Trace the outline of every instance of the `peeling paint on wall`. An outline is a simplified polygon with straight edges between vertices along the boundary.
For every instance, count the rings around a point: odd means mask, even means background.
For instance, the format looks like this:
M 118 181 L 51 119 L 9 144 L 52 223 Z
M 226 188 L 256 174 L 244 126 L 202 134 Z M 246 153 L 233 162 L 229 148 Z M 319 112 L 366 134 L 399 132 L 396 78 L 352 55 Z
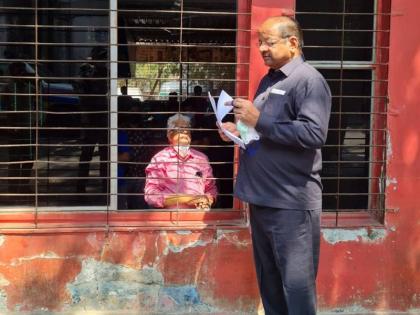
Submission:
M 2 311 L 2 315 L 7 309 L 7 295 L 3 287 L 7 286 L 11 283 L 2 275 L 4 274 L 0 274 L 0 311 Z
M 5 314 L 7 311 L 7 296 L 6 292 L 2 289 L 0 291 L 0 310 L 2 314 Z
M 169 251 L 173 252 L 174 253 L 180 253 L 186 249 L 190 248 L 199 247 L 199 246 L 204 247 L 211 243 L 213 239 L 209 239 L 205 241 L 204 241 L 200 239 L 197 239 L 189 241 L 188 243 L 174 244 L 171 239 L 167 239 L 167 244 L 165 249 L 163 253 L 167 255 Z M 160 236 L 166 236 L 167 234 L 166 232 L 162 232 Z
M 341 314 L 345 315 L 346 314 L 370 314 L 370 311 L 367 309 L 359 305 L 352 305 L 352 306 L 341 308 L 337 308 L 330 310 L 326 312 L 320 312 L 320 315 L 326 315 Z
M 159 290 L 164 282 L 161 273 L 152 268 L 146 267 L 139 270 L 109 263 L 97 261 L 93 259 L 87 259 L 82 262 L 82 268 L 80 273 L 73 282 L 66 285 L 71 298 L 71 303 L 67 306 L 72 309 L 76 308 L 87 309 L 113 310 L 134 309 L 150 309 L 158 304 Z
M 177 233 L 175 234 L 182 235 L 191 235 L 192 233 L 191 231 L 185 230 L 179 230 L 175 231 Z
M 0 246 L 2 246 L 5 240 L 5 236 L 4 235 L 0 235 Z
M 141 314 L 144 313 L 155 312 L 164 313 L 165 311 L 197 314 L 217 311 L 217 309 L 203 302 L 196 287 L 192 285 L 169 286 L 165 286 L 162 274 L 155 269 L 148 267 L 144 267 L 140 270 L 119 265 L 97 261 L 93 259 L 87 259 L 82 262 L 82 268 L 80 273 L 72 283 L 67 284 L 67 289 L 71 298 L 71 302 L 66 305 L 65 309 L 70 310 L 83 310 L 90 309 L 111 311 L 136 310 Z
M 188 308 L 190 312 L 194 314 L 203 313 L 207 313 L 211 312 L 216 311 L 214 308 L 202 302 L 199 295 L 196 287 L 189 285 L 181 286 L 163 287 L 160 296 L 160 301 L 166 301 L 168 300 L 173 302 L 168 310 L 184 309 Z M 163 309 L 167 308 L 166 305 L 160 305 L 161 307 L 164 306 Z
M 322 234 L 325 241 L 330 244 L 335 244 L 343 242 L 352 242 L 375 243 L 383 242 L 387 235 L 387 231 L 384 229 L 373 229 L 361 228 L 359 229 L 323 229 Z
M 218 242 L 223 239 L 224 239 L 238 247 L 247 247 L 251 245 L 250 239 L 246 239 L 240 240 L 238 236 L 237 231 L 231 230 L 218 230 L 216 236 L 216 241 Z
M 386 187 L 388 187 L 392 185 L 393 185 L 393 190 L 395 191 L 397 189 L 397 185 L 398 183 L 396 178 L 395 177 L 393 178 L 387 177 L 386 180 Z
M 387 132 L 386 141 L 386 156 L 388 161 L 390 161 L 392 158 L 393 151 L 392 149 L 391 132 L 389 131 Z
M 10 264 L 12 266 L 16 266 L 28 261 L 39 259 L 55 259 L 72 258 L 70 257 L 61 257 L 56 254 L 56 253 L 49 251 L 46 252 L 39 255 L 30 256 L 26 257 L 20 257 L 17 259 L 13 259 Z

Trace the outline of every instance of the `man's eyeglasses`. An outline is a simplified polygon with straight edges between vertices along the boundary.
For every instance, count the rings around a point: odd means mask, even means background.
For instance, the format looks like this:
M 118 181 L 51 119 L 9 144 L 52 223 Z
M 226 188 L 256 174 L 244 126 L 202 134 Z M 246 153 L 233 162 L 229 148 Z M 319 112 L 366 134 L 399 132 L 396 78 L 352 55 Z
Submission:
M 169 133 L 173 135 L 178 134 L 191 134 L 190 129 L 184 128 L 175 128 L 177 129 L 173 129 L 169 130 Z
M 291 35 L 287 35 L 283 37 L 280 40 L 266 41 L 259 40 L 257 43 L 257 47 L 265 46 L 266 47 L 271 48 L 273 47 L 280 42 L 287 38 L 291 37 Z

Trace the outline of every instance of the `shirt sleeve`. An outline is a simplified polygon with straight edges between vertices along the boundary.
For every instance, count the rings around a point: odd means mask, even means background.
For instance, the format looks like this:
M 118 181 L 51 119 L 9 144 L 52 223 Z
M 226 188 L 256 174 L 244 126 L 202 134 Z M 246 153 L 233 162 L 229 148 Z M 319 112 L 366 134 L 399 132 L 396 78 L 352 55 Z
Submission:
M 165 197 L 162 192 L 162 188 L 160 184 L 162 179 L 164 178 L 163 170 L 161 168 L 161 164 L 157 162 L 155 158 L 154 157 L 146 168 L 145 173 L 146 171 L 146 180 L 144 192 L 145 196 L 145 200 L 148 205 L 158 208 L 164 208 L 164 199 Z
M 205 186 L 205 194 L 210 194 L 215 200 L 217 196 L 217 189 L 216 182 L 213 175 L 212 168 L 208 160 L 206 160 L 207 164 L 205 166 L 205 173 L 206 177 Z
M 129 143 L 128 138 L 128 134 L 127 132 L 123 130 L 119 130 L 118 133 L 118 153 L 125 153 L 130 152 L 130 146 L 127 144 Z
M 325 143 L 327 136 L 328 125 L 331 107 L 331 95 L 329 87 L 323 78 L 316 77 L 308 80 L 306 88 L 302 92 L 302 96 L 296 95 L 295 104 L 297 111 L 297 115 L 295 120 L 281 120 L 262 111 L 259 118 L 255 129 L 263 136 L 277 143 L 298 147 L 315 149 L 319 148 Z

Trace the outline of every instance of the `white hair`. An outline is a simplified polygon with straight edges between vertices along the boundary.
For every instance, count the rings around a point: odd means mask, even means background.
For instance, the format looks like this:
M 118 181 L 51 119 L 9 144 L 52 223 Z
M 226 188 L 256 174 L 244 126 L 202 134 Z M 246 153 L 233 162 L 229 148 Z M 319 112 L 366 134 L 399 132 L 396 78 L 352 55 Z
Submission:
M 178 127 L 177 124 L 178 121 L 183 121 L 187 123 L 188 127 L 191 127 L 191 118 L 188 116 L 178 113 L 168 118 L 167 125 L 168 131 L 171 130 L 175 129 Z

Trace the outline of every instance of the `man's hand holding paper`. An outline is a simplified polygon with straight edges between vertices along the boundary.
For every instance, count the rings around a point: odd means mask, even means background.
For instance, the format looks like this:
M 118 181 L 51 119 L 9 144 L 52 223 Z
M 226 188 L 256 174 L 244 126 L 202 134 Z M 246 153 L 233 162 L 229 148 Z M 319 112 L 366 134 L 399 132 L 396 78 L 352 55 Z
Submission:
M 232 101 L 230 105 L 233 105 L 234 109 L 233 109 L 236 119 L 241 121 L 243 123 L 249 127 L 255 127 L 257 123 L 260 113 L 258 109 L 253 105 L 253 103 L 248 100 L 239 98 L 237 98 Z
M 232 141 L 237 144 L 242 148 L 245 149 L 245 145 L 254 140 L 258 140 L 259 136 L 254 127 L 255 127 L 259 117 L 259 110 L 249 101 L 244 99 L 238 98 L 234 100 L 224 91 L 222 91 L 219 97 L 217 105 L 209 92 L 208 95 L 217 119 L 217 124 L 219 128 L 219 134 L 224 141 Z M 222 123 L 222 119 L 233 109 L 237 123 L 235 124 L 230 122 Z

